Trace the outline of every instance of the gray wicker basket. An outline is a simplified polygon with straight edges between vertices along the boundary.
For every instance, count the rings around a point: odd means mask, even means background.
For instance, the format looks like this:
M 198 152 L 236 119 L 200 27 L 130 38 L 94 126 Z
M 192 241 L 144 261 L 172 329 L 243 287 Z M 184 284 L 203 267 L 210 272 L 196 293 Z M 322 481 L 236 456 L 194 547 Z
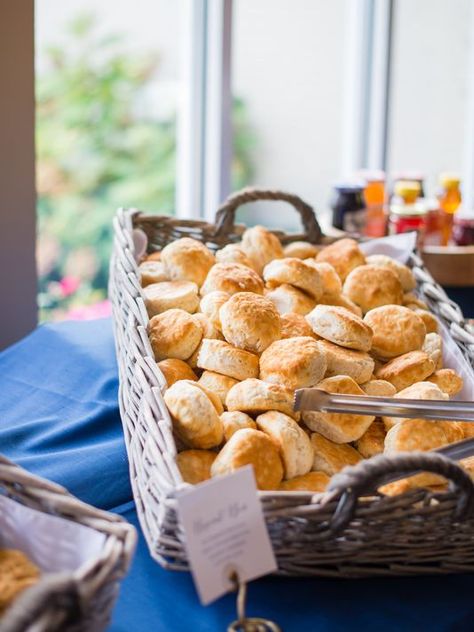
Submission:
M 452 461 L 432 453 L 409 453 L 390 457 L 378 456 L 347 469 L 332 479 L 330 488 L 325 494 L 270 492 L 259 493 L 280 574 L 342 577 L 463 572 L 474 570 L 474 521 L 473 510 L 474 487 L 468 475 Z M 329 241 L 322 234 L 311 208 L 296 196 L 279 192 L 250 189 L 232 195 L 218 211 L 215 224 L 158 216 L 146 216 L 134 210 L 119 210 L 114 221 L 115 237 L 110 273 L 110 287 L 120 379 L 119 401 L 129 459 L 131 481 L 141 524 L 152 556 L 166 568 L 183 570 L 188 568 L 185 549 L 176 511 L 175 492 L 184 485 L 176 464 L 176 449 L 170 417 L 162 397 L 166 383 L 156 364 L 147 334 L 148 317 L 138 276 L 135 258 L 134 229 L 141 229 L 148 237 L 148 253 L 159 249 L 176 238 L 190 236 L 203 242 L 213 249 L 238 240 L 245 227 L 234 224 L 235 211 L 240 204 L 260 199 L 288 201 L 300 213 L 305 231 L 303 235 L 290 235 L 275 231 L 284 244 L 302 238 L 318 244 Z M 474 332 L 466 325 L 461 310 L 434 281 L 417 255 L 413 254 L 409 263 L 418 282 L 418 292 L 434 312 L 449 328 L 453 338 L 472 365 L 474 361 Z M 451 484 L 446 494 L 417 489 L 395 497 L 386 497 L 374 491 L 392 474 L 409 472 L 419 469 L 445 474 Z
M 45 575 L 37 584 L 22 592 L 0 620 L 0 632 L 100 632 L 107 627 L 118 592 L 119 582 L 128 570 L 136 544 L 136 529 L 118 516 L 95 508 L 80 501 L 70 494 L 63 487 L 33 475 L 0 455 L 0 493 L 30 508 L 67 519 L 89 527 L 107 536 L 100 554 L 70 574 Z

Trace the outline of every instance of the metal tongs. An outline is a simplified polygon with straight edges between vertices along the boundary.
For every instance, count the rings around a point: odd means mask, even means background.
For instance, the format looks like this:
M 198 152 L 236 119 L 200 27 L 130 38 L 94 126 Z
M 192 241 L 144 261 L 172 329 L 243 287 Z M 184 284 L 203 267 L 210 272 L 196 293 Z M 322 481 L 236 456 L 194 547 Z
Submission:
M 460 401 L 405 399 L 398 399 L 387 397 L 366 396 L 338 394 L 331 394 L 316 388 L 304 388 L 295 391 L 294 410 L 298 411 L 305 410 L 315 410 L 325 412 L 343 413 L 410 418 L 423 418 L 437 420 L 462 421 L 474 422 L 474 402 Z
M 356 414 L 410 418 L 424 418 L 433 420 L 474 422 L 474 402 L 460 401 L 401 399 L 386 397 L 365 396 L 338 394 L 331 394 L 316 388 L 303 388 L 295 391 L 294 411 L 315 410 L 323 412 Z M 454 460 L 460 460 L 474 455 L 474 437 L 465 440 L 444 446 L 433 451 L 444 455 Z M 404 478 L 409 475 L 406 473 L 402 476 L 391 479 Z

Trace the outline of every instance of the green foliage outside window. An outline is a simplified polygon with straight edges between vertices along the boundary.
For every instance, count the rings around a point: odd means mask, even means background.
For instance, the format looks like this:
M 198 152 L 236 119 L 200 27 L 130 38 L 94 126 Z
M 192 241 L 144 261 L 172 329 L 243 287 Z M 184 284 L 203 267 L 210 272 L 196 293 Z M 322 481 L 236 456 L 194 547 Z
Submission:
M 142 112 L 140 101 L 153 80 L 159 75 L 159 58 L 155 55 L 130 54 L 124 51 L 121 37 L 99 35 L 92 16 L 81 16 L 69 26 L 67 47 L 50 46 L 41 52 L 47 68 L 38 74 L 36 85 L 36 145 L 37 157 L 39 302 L 41 319 L 62 318 L 79 305 L 91 305 L 105 300 L 111 242 L 111 222 L 116 209 L 122 205 L 167 214 L 174 213 L 176 138 L 176 122 L 173 115 L 164 119 Z M 233 187 L 237 188 L 250 181 L 253 172 L 250 157 L 254 143 L 253 133 L 248 124 L 244 102 L 235 99 L 233 106 L 234 141 Z

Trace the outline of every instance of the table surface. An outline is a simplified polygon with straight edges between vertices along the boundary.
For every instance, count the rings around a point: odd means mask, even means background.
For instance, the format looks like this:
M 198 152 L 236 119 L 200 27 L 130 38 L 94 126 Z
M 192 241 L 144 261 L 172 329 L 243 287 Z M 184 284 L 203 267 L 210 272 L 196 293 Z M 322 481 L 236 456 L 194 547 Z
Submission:
M 117 402 L 118 382 L 111 323 L 105 319 L 86 322 L 71 322 L 42 326 L 24 340 L 0 354 L 0 451 L 23 467 L 63 485 L 79 498 L 99 507 L 119 513 L 139 528 L 128 478 L 128 468 Z M 305 630 L 337 631 L 358 630 L 411 631 L 474 630 L 473 575 L 454 576 L 347 580 L 265 578 L 252 583 L 249 588 L 248 614 L 275 619 L 286 632 Z M 235 596 L 228 595 L 206 608 L 200 606 L 189 574 L 165 571 L 150 558 L 142 534 L 130 573 L 123 583 L 110 628 L 114 632 L 137 632 L 151 629 L 159 631 L 221 631 L 235 618 Z

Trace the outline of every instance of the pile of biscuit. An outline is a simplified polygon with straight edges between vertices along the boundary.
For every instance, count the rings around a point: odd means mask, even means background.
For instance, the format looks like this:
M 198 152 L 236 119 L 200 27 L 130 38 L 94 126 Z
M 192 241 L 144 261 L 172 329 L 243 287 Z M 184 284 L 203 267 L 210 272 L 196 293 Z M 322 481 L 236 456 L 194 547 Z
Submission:
M 412 450 L 429 450 L 473 435 L 474 424 L 305 411 L 301 415 L 293 410 L 294 390 L 311 386 L 333 393 L 445 400 L 462 390 L 463 380 L 453 369 L 443 368 L 442 342 L 436 319 L 414 292 L 417 285 L 410 269 L 386 255 L 365 256 L 354 239 L 343 239 L 323 248 L 299 241 L 283 247 L 277 237 L 262 226 L 246 229 L 240 242 L 213 252 L 195 239 L 183 238 L 148 256 L 138 267 L 149 317 L 149 340 L 168 387 L 163 395 L 181 448 L 176 460 L 184 481 L 194 484 L 251 463 L 260 490 L 323 491 L 331 476 L 347 465 L 376 454 Z M 393 494 L 414 485 L 441 486 L 443 479 L 425 473 L 385 488 Z
M 39 580 L 40 572 L 37 566 L 21 551 L 14 549 L 0 549 L 0 617 L 5 613 L 7 609 L 24 590 L 32 586 Z

